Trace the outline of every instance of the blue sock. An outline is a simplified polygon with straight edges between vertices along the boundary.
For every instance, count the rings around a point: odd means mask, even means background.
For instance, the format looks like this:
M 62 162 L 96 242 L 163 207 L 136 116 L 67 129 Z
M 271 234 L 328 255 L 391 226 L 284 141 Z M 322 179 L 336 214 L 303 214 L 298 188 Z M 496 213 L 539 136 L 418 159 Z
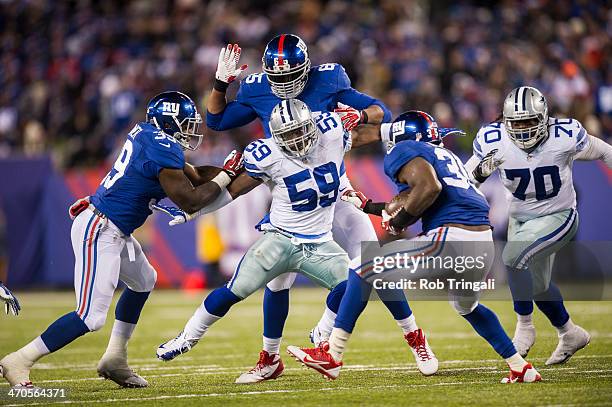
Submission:
M 89 329 L 82 319 L 78 315 L 76 312 L 71 312 L 61 317 L 51 324 L 41 335 L 42 340 L 50 352 L 54 352 L 70 343 L 79 337 L 89 332 Z
M 330 292 L 327 297 L 326 303 L 327 307 L 332 311 L 337 314 L 339 310 L 341 302 L 347 287 L 347 280 L 340 283 L 333 288 Z
M 372 286 L 360 278 L 353 270 L 349 270 L 348 280 L 345 294 L 342 299 L 335 322 L 334 328 L 340 328 L 349 333 L 352 333 L 357 320 L 365 308 L 372 288 Z
M 289 289 L 282 290 L 275 292 L 266 287 L 264 292 L 263 309 L 264 328 L 263 333 L 263 337 L 274 339 L 281 338 L 285 322 L 288 315 L 289 307 Z
M 533 302 L 533 293 L 531 273 L 527 270 L 518 270 L 510 267 L 506 267 L 509 287 L 512 295 L 515 313 L 522 315 L 528 315 L 532 314 L 534 309 Z
M 377 291 L 379 297 L 387 308 L 391 313 L 395 320 L 402 320 L 409 317 L 412 313 L 404 293 L 402 290 L 396 289 L 382 289 Z
M 505 359 L 515 354 L 516 350 L 511 340 L 505 332 L 496 315 L 492 311 L 481 304 L 480 304 L 470 313 L 463 316 L 472 326 L 480 336 L 484 338 L 494 349 L 501 357 Z
M 242 300 L 242 299 L 231 292 L 225 285 L 214 290 L 208 295 L 204 301 L 204 305 L 207 312 L 215 316 L 222 317 L 226 314 L 233 305 Z
M 561 327 L 567 323 L 570 317 L 564 305 L 562 296 L 557 286 L 551 282 L 547 291 L 535 297 L 535 302 L 538 308 L 543 312 L 553 325 L 558 328 Z
M 117 303 L 115 311 L 115 318 L 117 320 L 133 324 L 137 323 L 143 308 L 149 296 L 150 292 L 136 292 L 126 287 Z

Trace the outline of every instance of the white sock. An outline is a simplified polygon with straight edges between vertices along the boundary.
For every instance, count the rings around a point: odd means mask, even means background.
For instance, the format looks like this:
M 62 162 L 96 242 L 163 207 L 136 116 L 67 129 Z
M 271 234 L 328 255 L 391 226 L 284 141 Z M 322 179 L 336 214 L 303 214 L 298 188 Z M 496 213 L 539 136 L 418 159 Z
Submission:
M 263 350 L 264 350 L 270 354 L 279 354 L 280 350 L 280 347 L 282 338 L 268 338 L 264 336 L 263 337 Z
M 518 352 L 512 356 L 508 358 L 505 359 L 509 366 L 512 370 L 518 372 L 522 372 L 522 371 L 524 367 L 527 363 L 519 354 Z
M 410 316 L 404 319 L 400 320 L 396 320 L 397 323 L 402 330 L 404 334 L 414 331 L 418 329 L 414 315 L 415 314 L 411 314 Z
M 563 326 L 559 327 L 554 327 L 557 329 L 558 335 L 559 337 L 573 329 L 575 326 L 571 319 L 568 319 L 568 320 Z
M 333 311 L 326 307 L 324 312 L 319 322 L 318 322 L 317 326 L 322 335 L 323 340 L 327 340 L 331 333 L 334 326 L 337 314 L 333 312 Z
M 206 332 L 209 328 L 213 324 L 221 318 L 221 317 L 210 314 L 206 309 L 203 303 L 198 308 L 190 319 L 185 326 L 184 331 L 188 339 L 200 339 Z
M 51 353 L 45 344 L 40 336 L 38 336 L 33 340 L 22 348 L 18 350 L 22 357 L 33 364 L 42 357 L 50 353 Z
M 128 342 L 131 337 L 136 326 L 136 324 L 129 323 L 119 320 L 115 320 L 107 348 L 105 352 L 105 355 L 119 356 L 127 360 L 127 348 Z
M 533 327 L 533 323 L 532 314 L 525 315 L 517 314 L 517 321 L 520 326 L 527 327 Z
M 329 352 L 336 362 L 342 361 L 344 351 L 345 351 L 347 343 L 350 338 L 351 334 L 347 332 L 340 328 L 333 328 L 329 340 Z

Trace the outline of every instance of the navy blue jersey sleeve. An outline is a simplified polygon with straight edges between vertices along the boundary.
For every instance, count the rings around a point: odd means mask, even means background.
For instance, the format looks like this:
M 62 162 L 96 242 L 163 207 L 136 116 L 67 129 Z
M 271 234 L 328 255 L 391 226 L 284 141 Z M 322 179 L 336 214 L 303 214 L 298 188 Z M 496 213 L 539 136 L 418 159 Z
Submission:
M 342 103 L 359 110 L 365 109 L 373 105 L 379 106 L 382 110 L 384 114 L 383 121 L 381 122 L 390 122 L 392 118 L 390 110 L 379 100 L 366 94 L 360 92 L 351 87 L 351 83 L 345 70 L 341 65 L 338 65 L 336 103 Z
M 395 181 L 397 173 L 401 170 L 401 168 L 412 160 L 417 157 L 423 158 L 429 162 L 429 155 L 424 147 L 423 143 L 411 140 L 406 140 L 397 144 L 386 153 L 384 160 L 384 166 L 385 174 L 391 179 Z
M 146 175 L 157 177 L 160 171 L 165 168 L 172 169 L 184 169 L 185 163 L 184 152 L 178 143 L 174 140 L 167 137 L 160 131 L 156 131 L 150 135 L 146 143 L 144 143 L 145 155 L 147 159 L 143 166 Z
M 206 118 L 208 127 L 217 131 L 221 131 L 244 126 L 257 118 L 257 114 L 248 101 L 250 92 L 249 91 L 249 85 L 243 80 L 240 84 L 235 100 L 228 103 L 222 112 L 214 114 L 207 111 Z

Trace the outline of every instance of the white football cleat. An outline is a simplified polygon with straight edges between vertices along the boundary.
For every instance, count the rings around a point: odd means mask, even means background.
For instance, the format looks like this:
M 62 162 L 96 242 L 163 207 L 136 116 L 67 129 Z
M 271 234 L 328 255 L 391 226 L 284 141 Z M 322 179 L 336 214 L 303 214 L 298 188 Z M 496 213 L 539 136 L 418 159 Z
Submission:
M 12 387 L 19 388 L 25 387 L 26 388 L 30 388 L 34 387 L 29 377 L 30 370 L 33 365 L 33 363 L 29 361 L 21 355 L 19 351 L 16 351 L 5 356 L 0 362 L 0 375 L 6 379 Z
M 521 357 L 526 357 L 530 349 L 534 345 L 536 338 L 536 328 L 532 325 L 522 325 L 517 323 L 512 341 L 517 351 Z
M 129 367 L 125 358 L 121 357 L 115 357 L 105 354 L 98 363 L 97 370 L 99 376 L 112 381 L 125 388 L 141 388 L 148 387 L 148 382 L 142 377 L 136 373 Z
M 541 381 L 542 379 L 541 375 L 537 371 L 529 362 L 523 368 L 521 372 L 514 371 L 511 369 L 509 375 L 501 380 L 501 383 L 505 384 L 522 383 L 531 383 Z
M 555 350 L 545 364 L 548 365 L 560 364 L 565 362 L 570 359 L 572 355 L 590 343 L 591 336 L 586 330 L 576 324 L 570 331 L 564 334 L 559 337 L 559 342 Z
M 420 328 L 416 330 L 403 335 L 410 347 L 415 358 L 418 369 L 423 375 L 427 376 L 435 374 L 438 370 L 438 361 L 430 347 L 423 331 Z
M 249 371 L 242 374 L 235 381 L 236 384 L 248 384 L 257 383 L 262 381 L 275 379 L 282 375 L 284 369 L 284 365 L 279 354 L 270 354 L 263 349 L 260 353 L 259 359 L 255 367 Z
M 198 343 L 199 339 L 190 339 L 186 337 L 186 336 L 183 330 L 181 333 L 174 338 L 160 345 L 157 350 L 157 357 L 161 360 L 165 361 L 169 361 L 184 353 L 188 352 L 194 346 Z

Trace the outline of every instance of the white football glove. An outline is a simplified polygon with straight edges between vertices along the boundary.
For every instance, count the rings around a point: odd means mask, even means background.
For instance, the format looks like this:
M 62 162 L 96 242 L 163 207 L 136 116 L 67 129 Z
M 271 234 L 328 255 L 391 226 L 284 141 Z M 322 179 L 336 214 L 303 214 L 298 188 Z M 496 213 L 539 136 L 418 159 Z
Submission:
M 343 192 L 340 198 L 342 200 L 350 203 L 359 209 L 363 211 L 369 199 L 360 191 L 348 189 Z
M 16 297 L 12 294 L 10 290 L 0 282 L 0 301 L 4 302 L 5 311 L 8 316 L 9 312 L 16 316 L 18 315 L 21 309 L 19 302 Z
M 222 48 L 219 55 L 217 70 L 215 74 L 216 79 L 225 83 L 229 84 L 235 80 L 243 71 L 247 69 L 248 65 L 244 64 L 238 68 L 238 64 L 241 53 L 241 48 L 236 44 L 228 44 L 227 47 Z
M 168 205 L 164 205 L 156 202 L 151 202 L 148 207 L 153 211 L 158 211 L 166 214 L 172 218 L 168 224 L 171 226 L 173 226 L 185 223 L 193 219 L 194 218 L 182 210 L 180 208 Z
M 381 224 L 382 228 L 390 234 L 396 236 L 400 235 L 403 233 L 404 229 L 398 229 L 395 227 L 390 225 L 390 222 L 393 217 L 385 210 L 383 210 L 382 213 L 382 219 Z
M 474 170 L 473 175 L 475 180 L 482 183 L 504 162 L 504 158 L 495 156 L 499 149 L 493 149 L 486 155 L 483 158 Z

